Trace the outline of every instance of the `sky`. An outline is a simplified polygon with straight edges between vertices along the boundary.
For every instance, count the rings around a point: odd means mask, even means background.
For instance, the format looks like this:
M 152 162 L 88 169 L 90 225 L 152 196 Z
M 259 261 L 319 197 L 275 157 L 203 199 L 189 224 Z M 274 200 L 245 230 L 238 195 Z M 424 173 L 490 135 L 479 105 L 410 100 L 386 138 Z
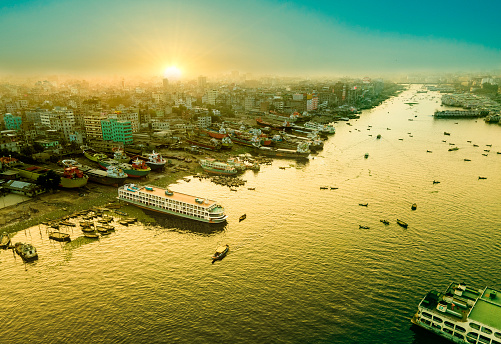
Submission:
M 390 73 L 438 72 L 487 72 L 501 69 L 501 28 L 499 20 L 501 4 L 498 0 L 456 1 L 352 1 L 297 0 L 293 1 L 259 0 L 250 1 L 208 0 L 84 0 L 0 0 L 0 74 L 65 73 L 80 75 L 163 75 L 166 68 L 176 66 L 181 72 L 181 78 L 194 78 L 200 75 L 211 76 L 236 71 L 258 75 L 307 76 L 375 76 Z

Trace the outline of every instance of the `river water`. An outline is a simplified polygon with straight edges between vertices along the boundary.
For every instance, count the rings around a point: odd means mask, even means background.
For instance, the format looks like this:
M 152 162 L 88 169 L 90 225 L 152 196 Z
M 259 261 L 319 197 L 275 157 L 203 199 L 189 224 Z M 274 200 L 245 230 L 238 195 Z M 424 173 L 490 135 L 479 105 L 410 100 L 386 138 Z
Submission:
M 39 261 L 25 264 L 8 249 L 0 252 L 2 343 L 217 343 L 440 343 L 444 341 L 411 327 L 410 319 L 422 297 L 431 289 L 443 290 L 452 281 L 463 281 L 472 286 L 501 288 L 499 267 L 501 252 L 500 216 L 501 176 L 501 126 L 485 124 L 483 120 L 441 120 L 431 117 L 436 109 L 442 109 L 439 92 L 415 93 L 420 85 L 416 85 L 373 109 L 363 111 L 360 119 L 336 123 L 337 133 L 328 139 L 322 152 L 305 164 L 283 159 L 262 167 L 260 172 L 247 171 L 243 177 L 248 182 L 236 192 L 205 180 L 178 181 L 171 189 L 217 200 L 224 206 L 229 217 L 226 226 L 216 228 L 173 218 L 159 218 L 160 226 L 117 226 L 116 232 L 96 242 L 80 237 L 76 228 L 71 232 L 73 241 L 67 244 L 49 241 L 44 226 L 29 228 L 16 234 L 12 241 L 31 242 L 38 248 Z M 210 258 L 217 245 L 227 243 L 232 247 L 227 257 L 213 265 Z M 397 218 L 410 224 L 406 230 L 395 223 Z M 248 217 L 240 223 L 237 218 L 245 213 Z M 379 219 L 386 219 L 391 223 L 385 226 Z M 411 203 L 417 203 L 417 210 L 411 210 Z

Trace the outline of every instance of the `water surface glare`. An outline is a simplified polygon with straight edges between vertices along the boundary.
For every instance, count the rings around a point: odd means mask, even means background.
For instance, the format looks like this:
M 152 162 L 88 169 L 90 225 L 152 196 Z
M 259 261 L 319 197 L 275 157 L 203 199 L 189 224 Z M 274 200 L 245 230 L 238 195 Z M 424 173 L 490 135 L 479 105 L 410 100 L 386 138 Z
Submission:
M 10 250 L 0 250 L 3 330 L 0 334 L 0 343 L 210 343 L 226 341 L 232 343 L 443 343 L 440 339 L 412 329 L 410 320 L 424 294 L 432 289 L 442 290 L 452 281 L 464 281 L 476 287 L 492 286 L 499 289 L 500 235 L 501 157 L 501 126 L 485 124 L 483 120 L 435 120 L 431 115 L 440 107 L 440 93 L 417 94 L 415 86 L 374 109 L 364 111 L 360 119 L 336 123 L 336 134 L 328 139 L 322 152 L 306 163 L 280 159 L 256 172 L 247 171 L 243 177 L 248 183 L 234 192 L 205 180 L 178 181 L 171 189 L 217 200 L 224 205 L 229 216 L 227 225 L 213 230 L 193 222 L 168 218 L 158 219 L 163 226 L 147 227 L 142 225 L 118 226 L 116 232 L 95 242 L 81 237 L 78 229 L 68 230 L 74 240 L 66 245 L 49 241 L 44 226 L 29 228 L 16 234 L 12 241 L 30 242 L 38 248 L 40 260 L 26 264 Z M 229 256 L 212 265 L 210 258 L 217 244 L 231 245 Z M 410 224 L 407 230 L 395 224 L 398 218 Z M 451 143 L 460 148 L 456 151 L 448 151 Z M 488 144 L 492 145 L 487 156 L 482 155 Z M 320 190 L 320 186 L 331 186 L 339 189 Z M 238 223 L 239 216 L 245 213 L 248 218 Z M 411 98 L 419 104 L 405 105 Z M 417 210 L 411 211 L 411 203 L 417 203 Z M 391 223 L 385 226 L 379 219 L 386 219 Z

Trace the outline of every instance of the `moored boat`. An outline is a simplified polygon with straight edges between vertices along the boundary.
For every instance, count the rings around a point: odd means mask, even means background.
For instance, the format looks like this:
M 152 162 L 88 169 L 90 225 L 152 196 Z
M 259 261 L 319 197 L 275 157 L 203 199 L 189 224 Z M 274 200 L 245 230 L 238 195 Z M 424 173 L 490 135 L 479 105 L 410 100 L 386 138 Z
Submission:
M 53 232 L 49 232 L 49 239 L 51 239 L 57 241 L 65 242 L 66 241 L 71 241 L 70 236 L 69 234 L 55 231 Z
M 154 186 L 138 186 L 134 184 L 126 184 L 118 188 L 118 199 L 142 208 L 161 213 L 213 224 L 222 223 L 226 222 L 227 217 L 222 206 L 219 205 L 213 200 L 198 197 Z
M 239 222 L 244 221 L 242 220 L 246 219 L 246 214 L 244 214 L 239 217 Z
M 210 173 L 226 175 L 234 175 L 238 173 L 238 171 L 235 167 L 230 165 L 227 163 L 215 160 L 216 159 L 209 158 L 205 158 L 207 159 L 200 159 L 199 163 L 203 170 Z
M 224 258 L 227 254 L 229 250 L 229 246 L 227 243 L 225 246 L 221 246 L 217 248 L 213 256 L 212 257 L 212 262 L 213 264 L 216 260 L 220 260 Z
M 119 186 L 124 184 L 126 179 L 129 176 L 121 169 L 114 165 L 110 165 L 106 167 L 106 170 L 95 169 L 89 166 L 82 166 L 82 171 L 88 176 L 90 181 L 101 184 L 106 185 L 110 185 Z
M 153 171 L 159 170 L 163 169 L 166 163 L 166 161 L 162 156 L 162 155 L 158 153 L 153 150 L 152 153 L 148 154 L 147 158 L 146 163 L 150 168 Z
M 14 247 L 15 251 L 23 260 L 27 261 L 34 260 L 38 259 L 38 254 L 36 248 L 32 245 L 28 243 L 25 243 L 17 242 Z
M 92 161 L 97 162 L 100 160 L 107 159 L 108 157 L 106 154 L 89 150 L 84 150 L 84 156 L 88 158 L 88 159 Z
M 3 232 L 0 236 L 0 248 L 6 248 L 10 245 L 11 241 L 9 234 L 5 232 Z
M 279 158 L 287 158 L 304 159 L 308 159 L 311 152 L 307 143 L 299 143 L 296 150 L 289 149 L 285 149 L 266 147 L 260 146 L 262 147 L 255 148 L 255 152 L 262 155 Z
M 431 289 L 418 304 L 418 309 L 411 321 L 414 325 L 418 326 L 452 342 L 464 344 L 472 343 L 485 344 L 501 344 L 501 296 L 501 291 L 488 287 L 481 289 L 472 288 L 463 283 L 456 283 L 452 282 L 443 293 Z
M 86 175 L 80 170 L 75 165 L 70 167 L 66 167 L 61 175 L 61 181 L 59 186 L 66 188 L 77 188 L 82 187 L 86 185 L 88 181 L 88 176 Z
M 129 177 L 138 178 L 143 177 L 149 174 L 151 170 L 151 168 L 147 166 L 145 162 L 139 159 L 135 159 L 131 164 L 123 163 L 119 163 L 112 159 L 108 159 L 104 160 L 101 160 L 98 162 L 101 168 L 107 170 L 107 166 L 113 165 L 124 171 Z

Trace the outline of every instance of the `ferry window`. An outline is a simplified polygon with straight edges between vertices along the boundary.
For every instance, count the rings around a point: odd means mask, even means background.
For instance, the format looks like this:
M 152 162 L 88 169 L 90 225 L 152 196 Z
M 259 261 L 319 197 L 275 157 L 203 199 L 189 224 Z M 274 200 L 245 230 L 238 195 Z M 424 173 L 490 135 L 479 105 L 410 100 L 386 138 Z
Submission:
M 482 335 L 480 335 L 479 338 L 479 342 L 488 344 L 490 343 L 490 339 Z
M 422 312 L 422 314 L 423 316 L 431 319 L 432 317 L 432 315 L 431 314 L 426 312 Z
M 483 327 L 482 326 L 481 331 L 487 334 L 491 334 L 494 332 L 488 328 Z
M 491 344 L 501 344 L 501 342 L 494 340 L 493 341 L 492 339 Z
M 479 330 L 480 330 L 480 325 L 479 325 L 475 323 L 469 323 L 469 326 L 474 329 Z
M 474 339 L 478 338 L 478 334 L 474 332 L 468 332 L 467 337 L 476 338 Z
M 428 325 L 431 325 L 431 321 L 425 319 L 421 319 L 421 323 L 422 322 Z
M 496 333 L 495 331 L 494 336 L 501 339 L 501 333 L 497 332 Z
M 458 325 L 457 324 L 455 330 L 463 333 L 466 332 L 466 329 Z
M 443 328 L 443 330 L 444 332 L 452 335 L 453 333 L 453 331 L 447 328 Z
M 433 316 L 433 320 L 437 322 L 438 323 L 442 323 L 443 322 L 442 319 L 436 316 Z
M 455 333 L 454 336 L 456 337 L 464 340 L 464 336 L 461 334 Z
M 474 339 L 467 337 L 466 340 L 470 343 L 476 344 L 474 343 L 476 343 L 476 339 Z
M 437 324 L 433 323 L 432 324 L 432 325 L 434 328 L 441 329 L 441 326 Z
M 445 320 L 444 325 L 451 328 L 454 328 L 454 324 L 450 322 L 446 321 Z

